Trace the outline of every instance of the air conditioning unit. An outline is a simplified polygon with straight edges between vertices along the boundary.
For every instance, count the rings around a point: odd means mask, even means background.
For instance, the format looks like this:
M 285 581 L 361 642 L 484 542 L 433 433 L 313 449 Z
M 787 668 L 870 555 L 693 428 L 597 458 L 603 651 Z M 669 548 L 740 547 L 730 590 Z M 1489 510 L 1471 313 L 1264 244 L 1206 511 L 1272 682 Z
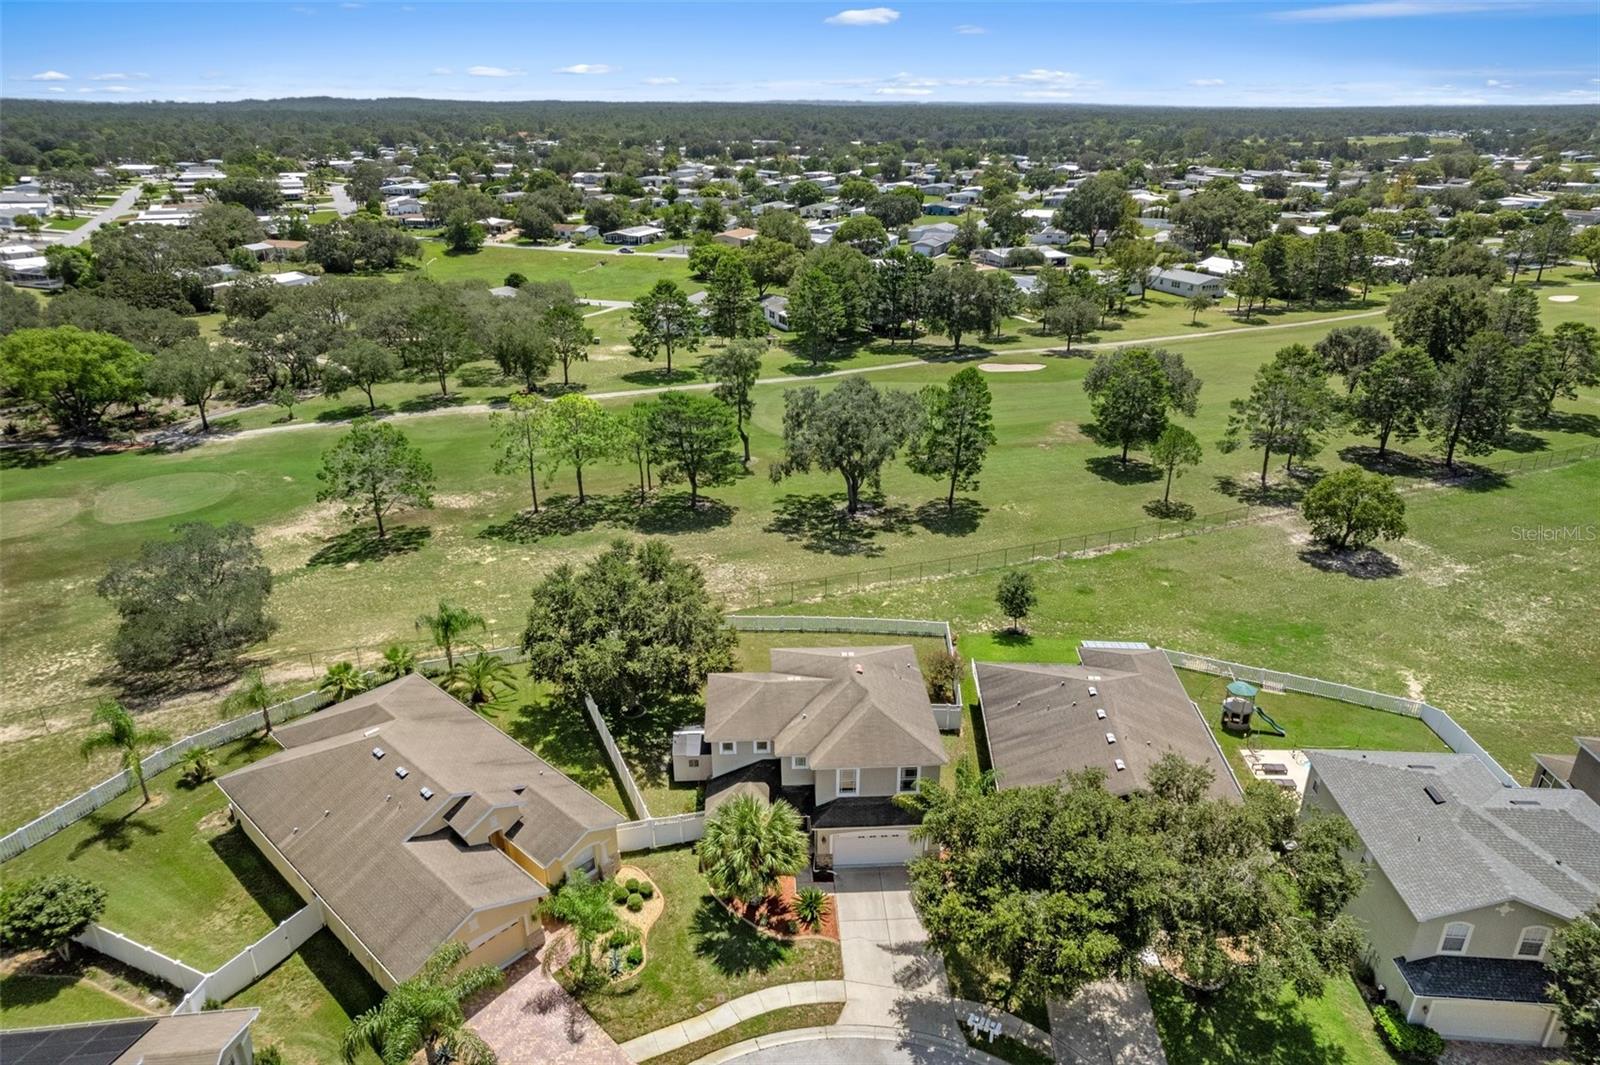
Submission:
M 1108 744 L 1116 744 L 1116 735 L 1112 732 L 1107 732 L 1105 736 Z
M 404 779 L 409 775 L 409 770 L 403 766 L 397 766 L 394 772 L 397 778 Z

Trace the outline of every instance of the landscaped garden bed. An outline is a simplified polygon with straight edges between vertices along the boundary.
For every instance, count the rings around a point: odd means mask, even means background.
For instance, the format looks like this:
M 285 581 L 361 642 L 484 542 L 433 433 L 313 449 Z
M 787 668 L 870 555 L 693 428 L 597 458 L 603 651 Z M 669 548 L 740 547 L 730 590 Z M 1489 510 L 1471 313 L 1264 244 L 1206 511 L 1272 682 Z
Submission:
M 834 895 L 824 893 L 825 900 L 814 921 L 808 921 L 802 915 L 801 889 L 795 876 L 779 876 L 777 891 L 752 902 L 733 900 L 726 903 L 729 911 L 764 934 L 793 938 L 823 938 L 839 942 L 840 935 Z

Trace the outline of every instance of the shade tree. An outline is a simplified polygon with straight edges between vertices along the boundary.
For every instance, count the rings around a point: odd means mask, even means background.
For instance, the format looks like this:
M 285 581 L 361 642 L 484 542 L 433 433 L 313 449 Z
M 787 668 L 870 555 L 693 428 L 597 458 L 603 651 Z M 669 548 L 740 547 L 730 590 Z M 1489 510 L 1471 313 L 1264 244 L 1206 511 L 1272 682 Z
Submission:
M 945 479 L 947 483 L 946 507 L 948 513 L 954 514 L 956 490 L 974 491 L 989 450 L 996 440 L 991 409 L 991 394 L 981 372 L 972 366 L 955 373 L 946 383 L 926 386 L 919 395 L 920 410 L 907 444 L 907 463 L 913 472 L 926 476 Z
M 633 355 L 652 362 L 660 355 L 664 355 L 668 374 L 672 373 L 674 351 L 692 352 L 696 350 L 704 330 L 704 323 L 698 310 L 676 283 L 662 278 L 645 294 L 634 301 L 630 314 L 636 328 L 630 340 Z
M 1392 436 L 1405 443 L 1421 433 L 1427 412 L 1434 402 L 1439 376 L 1438 368 L 1423 349 L 1409 346 L 1387 351 L 1365 367 L 1355 380 L 1355 388 L 1345 404 L 1353 427 L 1362 432 L 1376 435 L 1378 442 L 1378 457 L 1385 457 Z
M 648 430 L 651 449 L 660 467 L 663 483 L 679 479 L 689 486 L 688 507 L 692 510 L 698 506 L 700 489 L 728 483 L 743 466 L 736 448 L 737 433 L 733 411 L 713 396 L 670 390 L 648 406 Z
M 747 426 L 753 415 L 755 406 L 754 391 L 760 372 L 763 347 L 756 341 L 744 339 L 734 341 L 719 352 L 714 352 L 703 360 L 701 370 L 716 383 L 712 395 L 728 406 L 735 416 L 735 429 L 742 443 L 744 466 L 751 463 L 750 438 Z
M 1324 477 L 1307 492 L 1302 504 L 1302 514 L 1311 527 L 1314 538 L 1334 550 L 1365 547 L 1375 539 L 1396 539 L 1406 535 L 1405 504 L 1392 479 L 1349 466 Z
M 226 343 L 216 344 L 207 339 L 194 338 L 157 353 L 145 371 L 145 385 L 152 395 L 178 398 L 183 402 L 196 408 L 202 431 L 209 431 L 208 405 L 220 390 L 238 386 L 246 371 L 246 358 L 235 346 Z
M 880 390 L 862 376 L 852 376 L 826 394 L 811 386 L 784 392 L 783 456 L 769 468 L 774 484 L 793 474 L 810 472 L 814 468 L 839 474 L 845 482 L 847 514 L 854 516 L 859 510 L 863 488 L 879 485 L 882 469 L 906 443 L 920 410 L 915 395 L 899 390 Z
M 494 472 L 502 474 L 527 475 L 531 498 L 531 511 L 539 513 L 538 478 L 542 440 L 542 425 L 546 404 L 536 397 L 528 395 L 514 395 L 510 399 L 505 410 L 491 412 L 489 420 L 495 452 Z
M 337 501 L 344 504 L 344 516 L 351 521 L 369 513 L 374 519 L 379 540 L 386 538 L 385 515 L 400 507 L 432 508 L 434 477 L 432 465 L 397 426 L 362 417 L 324 454 L 318 476 L 322 484 L 317 501 Z
M 539 426 L 539 449 L 543 457 L 541 468 L 552 472 L 569 466 L 574 472 L 579 504 L 586 502 L 583 474 L 585 469 L 611 456 L 617 447 L 617 430 L 613 415 L 593 399 L 569 392 L 549 404 Z

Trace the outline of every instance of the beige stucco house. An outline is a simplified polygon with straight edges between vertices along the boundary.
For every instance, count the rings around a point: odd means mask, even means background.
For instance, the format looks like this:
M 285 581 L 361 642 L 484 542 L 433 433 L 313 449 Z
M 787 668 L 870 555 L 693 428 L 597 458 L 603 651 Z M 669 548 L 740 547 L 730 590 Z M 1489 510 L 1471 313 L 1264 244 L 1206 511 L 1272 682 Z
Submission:
M 1431 1027 L 1447 1038 L 1560 1047 L 1566 1038 L 1546 991 L 1550 975 L 1544 964 L 1553 934 L 1600 901 L 1600 806 L 1580 791 L 1507 787 L 1484 763 L 1472 755 L 1313 750 L 1302 815 L 1330 812 L 1346 816 L 1360 836 L 1367 883 L 1348 909 L 1364 926 L 1376 979 L 1411 1022 Z
M 411 976 L 441 943 L 457 939 L 470 947 L 469 963 L 506 965 L 543 943 L 535 906 L 567 873 L 609 875 L 618 865 L 620 814 L 426 679 L 412 674 L 274 731 L 284 750 L 217 780 L 244 832 L 304 899 L 321 906 L 329 927 L 380 985 L 387 989 Z
M 922 780 L 938 780 L 947 759 L 915 651 L 908 645 L 891 646 L 778 649 L 771 651 L 771 672 L 713 674 L 707 679 L 705 724 L 674 735 L 673 778 L 682 781 L 705 781 L 708 811 L 734 794 L 750 793 L 791 802 L 809 821 L 817 867 L 901 864 L 921 851 L 922 844 L 910 838 L 918 818 L 895 803 L 896 795 L 915 791 Z

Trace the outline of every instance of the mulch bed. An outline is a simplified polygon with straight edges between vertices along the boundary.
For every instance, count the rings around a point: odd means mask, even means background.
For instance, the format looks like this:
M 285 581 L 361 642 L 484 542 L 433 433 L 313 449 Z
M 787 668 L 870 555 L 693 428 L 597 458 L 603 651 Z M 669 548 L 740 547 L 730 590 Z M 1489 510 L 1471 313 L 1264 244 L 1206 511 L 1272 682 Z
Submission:
M 784 876 L 779 879 L 779 893 L 750 903 L 733 902 L 728 908 L 737 916 L 766 934 L 795 938 L 826 938 L 837 942 L 840 938 L 837 913 L 837 897 L 830 894 L 827 910 L 817 927 L 805 926 L 794 914 L 793 903 L 797 893 L 797 885 L 794 876 Z

